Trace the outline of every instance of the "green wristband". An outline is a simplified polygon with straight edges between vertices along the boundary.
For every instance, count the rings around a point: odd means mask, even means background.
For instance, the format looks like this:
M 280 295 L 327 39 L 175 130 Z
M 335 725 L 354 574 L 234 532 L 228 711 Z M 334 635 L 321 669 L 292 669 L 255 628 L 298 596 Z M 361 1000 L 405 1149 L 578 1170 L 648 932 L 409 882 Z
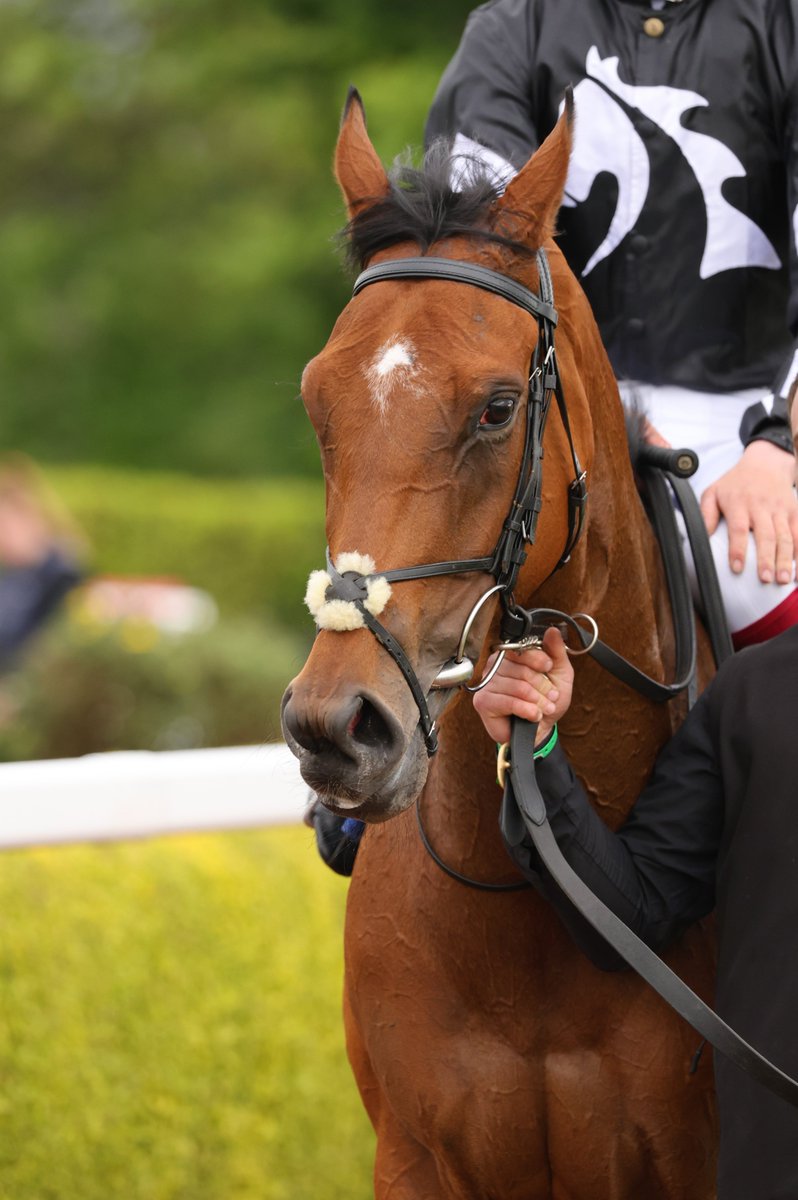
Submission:
M 538 760 L 546 758 L 556 746 L 558 739 L 558 728 L 555 723 L 550 736 L 544 745 L 534 750 L 533 755 L 533 760 Z

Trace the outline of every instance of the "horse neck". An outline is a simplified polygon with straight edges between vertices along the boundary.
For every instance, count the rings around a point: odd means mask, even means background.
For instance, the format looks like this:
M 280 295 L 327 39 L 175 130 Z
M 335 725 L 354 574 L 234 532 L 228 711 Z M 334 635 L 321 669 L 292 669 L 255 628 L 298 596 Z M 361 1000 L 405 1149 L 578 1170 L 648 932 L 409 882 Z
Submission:
M 585 533 L 567 568 L 551 576 L 535 594 L 535 604 L 548 603 L 567 612 L 586 611 L 598 622 L 600 637 L 649 674 L 658 675 L 673 669 L 674 637 L 661 558 L 654 534 L 637 491 L 622 426 L 617 426 L 614 439 L 605 436 L 597 442 L 589 480 L 588 520 Z
M 602 640 L 647 674 L 664 681 L 674 679 L 675 647 L 671 610 L 659 550 L 635 486 L 624 439 L 618 438 L 597 443 L 591 478 L 590 515 L 586 536 L 572 567 L 547 583 L 540 595 L 566 611 L 585 611 L 595 618 Z M 683 718 L 686 706 L 684 698 L 666 704 L 648 701 L 586 656 L 577 660 L 574 702 L 562 726 L 570 758 L 593 800 L 613 827 L 621 823 L 646 781 L 658 751 Z

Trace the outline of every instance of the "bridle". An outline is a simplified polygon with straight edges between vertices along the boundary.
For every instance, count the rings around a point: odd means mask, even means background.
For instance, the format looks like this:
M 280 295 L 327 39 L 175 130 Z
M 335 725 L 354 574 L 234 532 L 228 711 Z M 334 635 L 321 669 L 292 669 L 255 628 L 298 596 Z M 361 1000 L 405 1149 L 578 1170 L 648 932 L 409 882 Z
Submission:
M 512 501 L 493 551 L 486 557 L 419 564 L 366 576 L 353 571 L 337 572 L 328 550 L 327 571 L 331 581 L 325 599 L 350 601 L 360 610 L 364 623 L 392 657 L 407 682 L 419 711 L 419 723 L 429 757 L 437 751 L 437 732 L 428 708 L 428 701 L 416 673 L 400 643 L 365 606 L 368 582 L 379 577 L 390 584 L 438 576 L 482 572 L 492 575 L 496 583 L 479 598 L 466 619 L 455 657 L 443 666 L 430 688 L 434 690 L 466 685 L 475 667 L 465 652 L 468 636 L 478 612 L 490 597 L 498 594 L 503 608 L 502 639 L 491 671 L 471 692 L 485 686 L 498 669 L 506 651 L 525 644 L 518 634 L 525 624 L 513 598 L 513 590 L 530 546 L 534 543 L 541 504 L 543 439 L 552 397 L 556 400 L 567 438 L 575 475 L 568 489 L 568 532 L 564 549 L 554 571 L 567 562 L 582 533 L 587 496 L 586 475 L 579 462 L 564 399 L 554 345 L 554 330 L 558 320 L 546 251 L 538 249 L 536 256 L 539 278 L 539 294 L 496 270 L 464 261 L 435 257 L 412 257 L 375 264 L 362 272 L 354 283 L 353 296 L 374 283 L 399 280 L 434 279 L 475 286 L 506 299 L 535 317 L 539 332 L 531 357 L 526 406 L 526 424 L 521 462 Z
M 571 654 L 588 653 L 606 670 L 653 702 L 668 702 L 686 689 L 690 705 L 696 696 L 696 641 L 692 598 L 672 501 L 677 500 L 686 521 L 707 616 L 712 616 L 713 650 L 718 664 L 732 651 L 711 554 L 704 542 L 703 523 L 686 479 L 698 466 L 693 452 L 648 447 L 641 453 L 651 517 L 660 547 L 675 631 L 676 677 L 672 683 L 651 678 L 600 640 L 594 619 L 584 614 L 569 615 L 552 609 L 525 609 L 514 603 L 513 589 L 530 546 L 534 543 L 541 504 L 543 439 L 552 396 L 556 399 L 574 463 L 574 478 L 568 488 L 568 530 L 565 547 L 554 571 L 567 562 L 583 530 L 587 495 L 586 480 L 575 449 L 554 349 L 554 330 L 557 320 L 550 273 L 544 251 L 536 253 L 540 282 L 540 295 L 495 271 L 461 261 L 423 257 L 389 261 L 367 269 L 356 280 L 354 293 L 375 282 L 399 279 L 445 279 L 487 289 L 526 309 L 538 322 L 538 340 L 531 355 L 524 448 L 513 498 L 492 555 L 481 558 L 429 563 L 387 571 L 380 576 L 336 571 L 328 550 L 327 569 L 331 581 L 325 598 L 352 601 L 360 611 L 364 622 L 393 657 L 410 688 L 420 714 L 420 724 L 429 756 L 437 750 L 437 737 L 423 689 L 408 658 L 398 641 L 364 606 L 369 581 L 379 577 L 391 583 L 434 576 L 481 571 L 492 575 L 496 583 L 480 596 L 465 621 L 456 654 L 439 672 L 430 689 L 466 686 L 475 666 L 465 653 L 469 633 L 482 606 L 498 593 L 503 609 L 499 653 L 489 673 L 470 692 L 486 685 L 499 667 L 506 651 L 528 648 L 552 623 L 570 631 L 580 649 L 568 648 Z M 461 883 L 480 890 L 503 892 L 529 885 L 527 881 L 493 884 L 466 877 L 447 865 L 428 840 L 417 805 L 420 835 L 427 851 L 442 870 Z M 668 475 L 673 498 L 662 476 Z
M 587 498 L 586 474 L 576 453 L 555 352 L 554 331 L 557 321 L 550 271 L 544 250 L 536 251 L 540 294 L 495 270 L 463 261 L 432 257 L 413 257 L 376 264 L 362 272 L 354 284 L 354 296 L 373 283 L 399 279 L 434 279 L 468 284 L 491 292 L 526 310 L 538 323 L 538 337 L 531 356 L 523 453 L 513 497 L 492 554 L 485 557 L 420 564 L 368 575 L 354 570 L 337 571 L 328 549 L 326 599 L 352 602 L 366 625 L 395 661 L 407 683 L 419 712 L 419 724 L 429 757 L 437 751 L 437 735 L 424 690 L 402 645 L 366 606 L 370 582 L 382 578 L 389 584 L 436 576 L 480 572 L 492 575 L 496 583 L 481 595 L 466 618 L 455 656 L 443 666 L 431 684 L 430 691 L 462 686 L 476 692 L 490 682 L 508 650 L 522 650 L 539 643 L 542 634 L 552 623 L 571 630 L 580 649 L 569 647 L 569 654 L 587 653 L 613 676 L 655 702 L 668 701 L 687 689 L 690 704 L 696 697 L 696 641 L 692 599 L 670 494 L 662 476 L 665 472 L 686 522 L 707 613 L 716 616 L 710 627 L 717 664 L 732 651 L 711 557 L 694 497 L 684 480 L 698 467 L 693 451 L 646 448 L 646 476 L 652 519 L 661 549 L 674 626 L 676 650 L 676 680 L 667 683 L 647 675 L 599 639 L 596 621 L 586 614 L 569 615 L 552 609 L 524 609 L 514 601 L 513 590 L 536 534 L 542 494 L 543 440 L 552 397 L 556 401 L 570 450 L 575 475 L 568 487 L 568 528 L 565 546 L 552 574 L 567 562 L 583 531 Z M 475 687 L 467 687 L 475 666 L 465 652 L 469 633 L 482 606 L 497 594 L 503 607 L 497 656 L 490 670 Z

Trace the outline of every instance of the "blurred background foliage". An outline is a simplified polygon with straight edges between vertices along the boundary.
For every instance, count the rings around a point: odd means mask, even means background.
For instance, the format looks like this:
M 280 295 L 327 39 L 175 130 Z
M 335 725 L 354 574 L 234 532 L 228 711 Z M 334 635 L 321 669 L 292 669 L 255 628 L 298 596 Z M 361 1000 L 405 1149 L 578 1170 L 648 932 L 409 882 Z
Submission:
M 242 618 L 220 621 L 210 629 L 174 637 L 160 634 L 144 621 L 127 620 L 110 626 L 94 624 L 79 613 L 53 625 L 31 650 L 24 668 L 10 677 L 3 692 L 4 721 L 0 721 L 0 761 L 58 758 L 117 750 L 175 750 L 217 746 L 255 745 L 281 740 L 279 713 L 281 696 L 288 680 L 300 670 L 304 657 L 300 643 L 269 624 Z
M 0 759 L 174 744 L 182 728 L 185 746 L 278 738 L 277 702 L 313 633 L 302 599 L 308 572 L 323 562 L 323 497 L 316 445 L 298 393 L 304 363 L 320 349 L 348 295 L 350 283 L 334 239 L 345 218 L 331 169 L 340 113 L 351 82 L 362 92 L 374 143 L 386 163 L 422 142 L 425 117 L 441 71 L 456 45 L 470 5 L 463 0 L 377 5 L 371 0 L 44 0 L 0 0 L 0 130 L 4 167 L 0 206 L 0 447 L 17 449 L 37 460 L 87 538 L 92 573 L 176 579 L 209 592 L 219 608 L 219 626 L 207 644 L 191 643 L 206 668 L 225 675 L 226 715 L 215 720 L 207 671 L 188 671 L 189 656 L 161 637 L 136 659 L 122 629 L 89 643 L 67 614 L 7 683 L 0 709 Z M 67 720 L 91 687 L 115 710 L 104 722 Z M 246 639 L 252 662 L 277 664 L 257 681 L 239 649 Z M 47 673 L 59 669 L 60 699 L 46 689 Z M 206 697 L 190 696 L 190 679 Z
M 304 656 L 313 628 L 300 602 L 308 571 L 324 562 L 323 498 L 316 448 L 298 396 L 302 366 L 322 346 L 349 289 L 332 240 L 344 217 L 330 169 L 338 122 L 350 82 L 364 95 L 372 136 L 385 162 L 421 141 L 428 104 L 470 9 L 467 0 L 404 0 L 400 6 L 350 0 L 0 0 L 0 273 L 0 449 L 18 449 L 38 462 L 90 545 L 90 569 L 100 575 L 173 577 L 213 596 L 219 617 L 211 628 L 174 636 L 130 618 L 98 625 L 78 592 L 0 686 L 0 760 L 80 754 L 96 750 L 247 744 L 278 738 L 278 697 Z M 299 827 L 259 833 L 3 854 L 0 881 L 4 934 L 0 939 L 0 1196 L 6 1200 L 367 1200 L 374 1138 L 344 1059 L 340 1013 L 341 932 L 347 883 L 320 866 L 309 829 Z
M 200 478 L 167 472 L 68 466 L 49 469 L 48 477 L 91 543 L 94 558 L 112 575 L 177 577 L 211 593 L 223 617 L 244 614 L 276 622 L 294 633 L 309 638 L 313 627 L 302 600 L 309 572 L 324 563 L 323 486 L 313 478 L 290 477 L 238 480 Z
M 2 440 L 47 461 L 74 461 L 230 475 L 311 474 L 317 470 L 315 444 L 298 402 L 300 370 L 321 345 L 348 292 L 331 240 L 343 217 L 330 166 L 340 112 L 350 81 L 363 93 L 376 146 L 386 160 L 422 140 L 424 118 L 438 78 L 458 39 L 469 5 L 462 0 L 377 5 L 373 0 L 47 0 L 5 0 L 0 5 L 0 132 L 4 166 L 0 211 L 0 389 L 2 393 Z
M 322 345 L 349 289 L 332 238 L 344 219 L 330 167 L 341 108 L 350 82 L 362 92 L 373 139 L 385 162 L 422 141 L 425 113 L 471 6 L 466 0 L 404 0 L 400 6 L 350 0 L 0 0 L 0 143 L 4 149 L 0 215 L 0 449 L 19 449 L 35 459 L 87 537 L 92 572 L 134 577 L 172 576 L 213 596 L 220 618 L 208 631 L 172 636 L 129 620 L 97 626 L 76 594 L 0 688 L 0 759 L 58 756 L 119 748 L 163 749 L 276 740 L 279 694 L 302 660 L 313 629 L 300 601 L 308 571 L 323 562 L 323 498 L 315 444 L 299 400 L 300 371 Z M 0 944 L 0 1196 L 5 1200 L 364 1200 L 369 1195 L 373 1138 L 344 1058 L 339 1011 L 344 881 L 319 866 L 310 832 L 300 827 L 260 833 L 4 854 L 0 878 L 4 931 Z

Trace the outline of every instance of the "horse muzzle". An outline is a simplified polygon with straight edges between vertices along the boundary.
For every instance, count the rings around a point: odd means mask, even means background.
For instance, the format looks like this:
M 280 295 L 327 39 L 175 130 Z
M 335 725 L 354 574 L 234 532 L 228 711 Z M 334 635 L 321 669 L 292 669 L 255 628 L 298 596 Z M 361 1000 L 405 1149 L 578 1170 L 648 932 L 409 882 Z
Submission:
M 377 821 L 389 818 L 410 804 L 424 783 L 427 762 L 422 740 L 414 730 L 408 734 L 400 720 L 380 698 L 352 690 L 339 690 L 320 697 L 300 676 L 288 688 L 283 698 L 282 725 L 286 743 L 298 759 L 303 779 L 329 809 L 339 814 Z

